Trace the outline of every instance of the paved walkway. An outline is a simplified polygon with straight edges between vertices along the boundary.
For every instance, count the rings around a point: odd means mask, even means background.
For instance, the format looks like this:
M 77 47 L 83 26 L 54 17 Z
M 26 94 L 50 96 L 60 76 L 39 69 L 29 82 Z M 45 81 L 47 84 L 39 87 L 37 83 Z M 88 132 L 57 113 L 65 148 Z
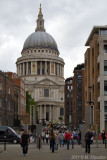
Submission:
M 20 145 L 7 144 L 7 148 L 5 152 L 3 146 L 5 145 L 1 144 L 0 145 L 0 160 L 85 160 L 89 159 L 94 160 L 107 160 L 107 148 L 104 148 L 104 145 L 102 144 L 99 145 L 97 149 L 96 146 L 96 144 L 91 145 L 91 153 L 89 154 L 85 154 L 85 150 L 83 147 L 82 149 L 80 145 L 75 145 L 73 150 L 71 144 L 69 150 L 66 149 L 66 145 L 63 147 L 59 147 L 57 151 L 56 149 L 54 153 L 53 154 L 49 148 L 49 145 L 45 144 L 43 144 L 41 149 L 39 150 L 36 146 L 36 144 L 30 144 L 29 147 L 28 155 L 26 156 L 25 157 L 22 153 L 22 147 L 21 149 Z

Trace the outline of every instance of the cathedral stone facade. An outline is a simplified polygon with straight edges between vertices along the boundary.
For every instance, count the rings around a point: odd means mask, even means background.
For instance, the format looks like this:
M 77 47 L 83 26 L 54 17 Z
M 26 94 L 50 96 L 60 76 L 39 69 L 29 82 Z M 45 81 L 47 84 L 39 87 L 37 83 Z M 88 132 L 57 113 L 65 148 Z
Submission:
M 53 37 L 45 31 L 43 15 L 41 9 L 41 5 L 40 8 L 37 21 L 37 26 L 35 30 L 35 32 L 28 36 L 28 37 L 25 41 L 21 54 L 22 56 L 18 58 L 16 63 L 17 67 L 17 72 L 18 76 L 23 77 L 21 78 L 25 81 L 26 87 L 26 91 L 27 89 L 33 98 L 34 98 L 38 105 L 38 110 L 39 120 L 44 119 L 48 122 L 49 121 L 59 121 L 59 117 L 62 117 L 64 121 L 64 63 L 63 59 L 59 57 L 59 51 L 56 43 Z

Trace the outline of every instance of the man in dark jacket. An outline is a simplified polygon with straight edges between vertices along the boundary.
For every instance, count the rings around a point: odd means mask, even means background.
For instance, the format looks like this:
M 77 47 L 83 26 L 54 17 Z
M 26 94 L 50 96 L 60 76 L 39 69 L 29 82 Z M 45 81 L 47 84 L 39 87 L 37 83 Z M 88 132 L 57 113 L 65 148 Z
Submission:
M 90 147 L 92 134 L 91 134 L 89 129 L 88 129 L 85 135 L 86 148 L 86 151 L 84 152 L 88 153 L 86 152 L 90 153 Z
M 103 129 L 102 134 L 103 145 L 105 142 L 106 136 L 105 135 L 105 131 Z
M 23 131 L 25 132 L 22 134 L 20 142 L 23 148 L 23 153 L 26 157 L 26 155 L 28 151 L 29 139 L 29 134 L 28 136 L 27 131 Z

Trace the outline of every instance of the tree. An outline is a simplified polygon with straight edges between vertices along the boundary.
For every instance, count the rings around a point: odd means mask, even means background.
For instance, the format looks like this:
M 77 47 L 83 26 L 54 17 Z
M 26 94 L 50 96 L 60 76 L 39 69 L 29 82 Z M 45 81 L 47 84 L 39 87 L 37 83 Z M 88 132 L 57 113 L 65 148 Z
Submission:
M 37 106 L 38 108 L 36 101 L 35 103 L 34 97 L 33 99 L 27 90 L 26 92 L 26 112 L 29 113 L 30 113 L 30 106 L 32 105 L 36 107 L 36 119 L 38 119 Z
M 61 118 L 60 116 L 59 119 L 62 123 L 63 119 L 62 116 Z

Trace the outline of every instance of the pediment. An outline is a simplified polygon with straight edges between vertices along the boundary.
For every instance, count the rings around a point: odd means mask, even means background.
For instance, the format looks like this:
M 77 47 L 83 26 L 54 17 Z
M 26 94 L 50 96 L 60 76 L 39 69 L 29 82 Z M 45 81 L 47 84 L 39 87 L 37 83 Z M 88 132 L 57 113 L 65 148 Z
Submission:
M 59 84 L 49 79 L 44 79 L 40 81 L 35 84 L 42 85 L 57 85 Z

